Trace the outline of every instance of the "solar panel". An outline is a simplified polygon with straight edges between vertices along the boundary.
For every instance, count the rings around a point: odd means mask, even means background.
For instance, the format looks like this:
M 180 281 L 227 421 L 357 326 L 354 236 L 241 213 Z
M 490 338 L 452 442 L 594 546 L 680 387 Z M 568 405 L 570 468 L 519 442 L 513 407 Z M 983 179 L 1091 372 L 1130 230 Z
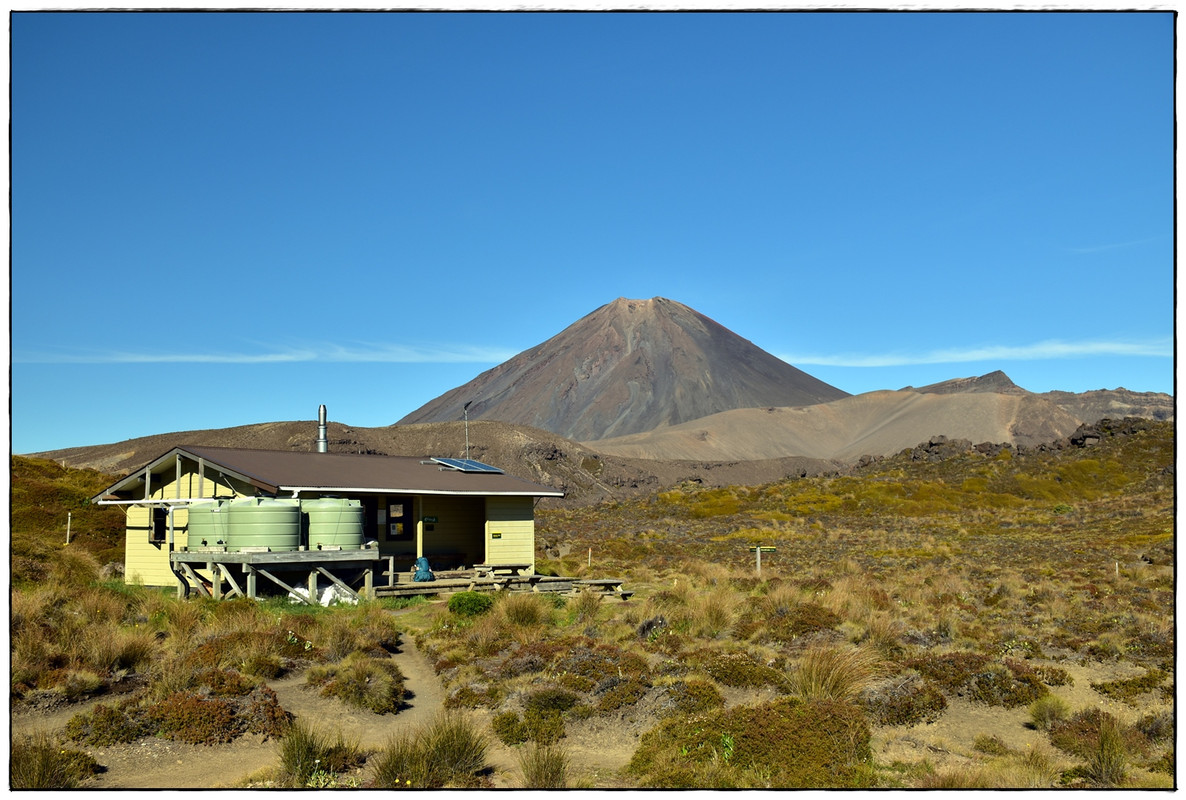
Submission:
M 432 461 L 446 468 L 468 473 L 480 473 L 503 474 L 503 470 L 476 460 L 468 459 L 444 458 L 437 458 L 433 457 Z

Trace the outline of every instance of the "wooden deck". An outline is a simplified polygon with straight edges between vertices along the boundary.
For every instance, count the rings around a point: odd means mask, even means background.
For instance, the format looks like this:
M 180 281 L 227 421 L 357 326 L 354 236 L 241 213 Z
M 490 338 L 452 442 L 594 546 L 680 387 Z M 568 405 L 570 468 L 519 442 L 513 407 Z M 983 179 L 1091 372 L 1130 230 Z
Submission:
M 400 575 L 400 580 L 393 584 L 375 586 L 375 597 L 404 596 L 453 593 L 464 591 L 515 591 L 519 592 L 576 594 L 584 590 L 599 591 L 627 601 L 634 592 L 624 591 L 621 579 L 607 579 L 585 580 L 566 577 L 529 574 L 508 574 L 487 570 L 476 569 L 436 573 L 437 579 L 433 581 L 417 582 L 410 580 L 410 576 Z
M 199 548 L 191 550 L 175 551 L 169 554 L 172 567 L 178 578 L 178 596 L 185 597 L 192 591 L 217 600 L 239 596 L 254 598 L 258 597 L 258 578 L 262 577 L 311 605 L 316 604 L 319 581 L 325 578 L 355 600 L 374 598 L 375 575 L 390 558 L 373 549 L 340 550 L 266 551 L 247 550 L 227 553 L 224 548 Z M 196 573 L 194 569 L 205 569 L 218 579 L 211 581 Z M 299 577 L 295 579 L 289 574 L 295 572 Z M 293 583 L 302 588 L 299 592 Z M 225 592 L 223 583 L 229 587 Z
M 464 591 L 506 591 L 575 594 L 585 591 L 594 591 L 628 600 L 634 593 L 624 590 L 621 579 L 589 579 L 536 575 L 533 564 L 480 564 L 473 568 L 435 572 L 435 581 L 415 582 L 412 572 L 395 570 L 396 557 L 374 550 L 246 551 L 228 552 L 223 548 L 197 548 L 170 553 L 170 561 L 178 578 L 178 595 L 184 597 L 194 592 L 217 600 L 239 596 L 257 598 L 260 576 L 308 604 L 316 604 L 319 582 L 325 578 L 355 600 L 400 596 L 446 594 Z M 204 569 L 219 579 L 212 581 L 198 574 L 195 569 Z M 386 578 L 385 584 L 376 578 Z

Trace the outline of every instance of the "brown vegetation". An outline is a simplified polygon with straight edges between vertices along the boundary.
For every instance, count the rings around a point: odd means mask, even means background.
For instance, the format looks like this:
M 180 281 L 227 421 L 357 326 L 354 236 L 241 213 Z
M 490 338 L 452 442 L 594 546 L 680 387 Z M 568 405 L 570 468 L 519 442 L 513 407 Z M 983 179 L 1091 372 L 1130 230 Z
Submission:
M 411 779 L 419 786 L 930 787 L 1171 786 L 1173 782 L 1174 539 L 1173 435 L 1167 423 L 1110 432 L 1093 447 L 1019 453 L 1006 449 L 917 462 L 909 452 L 867 465 L 856 474 L 724 488 L 687 484 L 637 501 L 539 510 L 540 568 L 568 575 L 613 574 L 636 593 L 628 603 L 591 596 L 495 595 L 484 601 L 424 604 L 396 618 L 389 603 L 319 610 L 270 602 L 177 600 L 167 593 L 98 580 L 99 561 L 60 547 L 47 552 L 44 568 L 63 582 L 20 585 L 13 595 L 11 693 L 18 708 L 101 699 L 61 732 L 73 741 L 53 742 L 75 766 L 55 771 L 51 750 L 14 738 L 13 768 L 87 784 L 79 750 L 156 735 L 218 742 L 254 729 L 292 745 L 295 768 L 255 779 L 251 785 L 378 786 Z M 328 731 L 297 732 L 267 690 L 279 675 L 305 675 L 317 689 L 338 685 L 326 702 L 360 702 L 379 684 L 384 701 L 398 697 L 396 674 L 381 665 L 398 647 L 400 630 L 431 660 L 451 714 L 434 733 L 395 739 L 377 750 L 335 749 Z M 592 775 L 583 741 L 593 735 L 602 751 L 626 747 L 612 770 Z M 448 774 L 430 771 L 443 751 L 464 768 Z M 774 545 L 757 574 L 753 545 Z M 890 746 L 906 740 L 928 743 L 909 754 Z M 939 728 L 956 732 L 944 743 L 926 737 Z M 396 699 L 382 713 L 403 713 Z

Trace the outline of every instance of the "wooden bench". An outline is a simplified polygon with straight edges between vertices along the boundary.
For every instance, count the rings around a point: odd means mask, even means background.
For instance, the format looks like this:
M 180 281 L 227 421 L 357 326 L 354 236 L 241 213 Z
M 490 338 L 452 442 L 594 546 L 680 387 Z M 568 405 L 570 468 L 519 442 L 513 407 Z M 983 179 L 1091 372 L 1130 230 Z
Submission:
M 623 581 L 620 579 L 582 579 L 574 581 L 575 586 L 579 588 L 584 588 L 599 589 L 605 592 L 615 594 L 624 600 L 628 600 L 634 592 L 626 591 L 622 588 Z
M 524 575 L 525 571 L 534 568 L 534 563 L 515 563 L 513 564 L 475 564 L 474 569 L 478 577 L 493 576 L 501 574 L 508 574 L 514 576 L 520 576 Z

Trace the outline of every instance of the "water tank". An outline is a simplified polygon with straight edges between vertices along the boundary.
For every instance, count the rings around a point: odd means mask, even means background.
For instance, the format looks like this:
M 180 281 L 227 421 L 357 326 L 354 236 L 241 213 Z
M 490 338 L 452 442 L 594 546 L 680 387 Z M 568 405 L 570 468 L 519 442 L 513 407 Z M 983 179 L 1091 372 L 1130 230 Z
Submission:
M 361 501 L 341 498 L 323 498 L 302 501 L 302 511 L 307 517 L 307 542 L 310 550 L 315 550 L 319 547 L 339 547 L 343 549 L 361 549 L 364 539 L 363 527 L 364 523 L 364 513 Z
M 224 501 L 211 501 L 191 504 L 188 508 L 187 530 L 189 547 L 216 546 L 225 544 L 228 527 L 227 520 L 228 516 Z
M 272 551 L 289 551 L 299 549 L 301 535 L 301 512 L 298 501 L 267 498 L 248 498 L 229 502 L 229 527 L 226 538 L 228 550 L 235 551 L 240 549 L 265 547 Z

